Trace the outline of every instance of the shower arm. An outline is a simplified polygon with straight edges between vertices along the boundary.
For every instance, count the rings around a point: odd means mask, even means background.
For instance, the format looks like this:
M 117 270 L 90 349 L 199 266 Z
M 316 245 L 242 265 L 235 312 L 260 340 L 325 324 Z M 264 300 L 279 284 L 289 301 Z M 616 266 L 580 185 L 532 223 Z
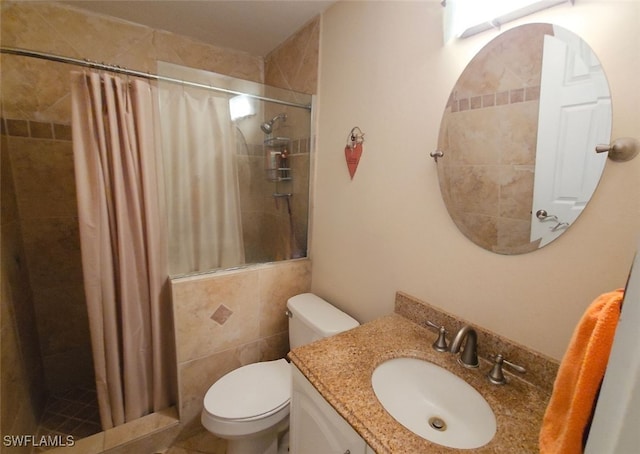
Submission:
M 272 118 L 268 123 L 271 124 L 275 123 L 278 119 L 282 119 L 286 121 L 287 117 L 287 114 L 285 113 L 280 113 Z

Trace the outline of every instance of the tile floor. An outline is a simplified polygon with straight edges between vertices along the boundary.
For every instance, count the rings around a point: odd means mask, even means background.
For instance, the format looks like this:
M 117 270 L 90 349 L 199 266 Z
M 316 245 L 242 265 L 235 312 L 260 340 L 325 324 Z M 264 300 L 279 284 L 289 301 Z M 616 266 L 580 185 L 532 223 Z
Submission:
M 225 440 L 222 440 L 214 436 L 204 429 L 200 430 L 200 431 L 188 438 L 183 440 L 174 442 L 170 448 L 164 454 L 226 454 L 227 449 L 227 444 Z
M 95 389 L 83 388 L 75 388 L 62 393 L 50 396 L 47 400 L 45 407 L 38 429 L 38 436 L 55 435 L 72 435 L 75 440 L 87 437 L 101 431 L 96 393 Z M 35 447 L 33 454 L 45 452 L 48 448 L 42 447 Z
M 198 432 L 185 440 L 175 442 L 163 454 L 226 454 L 227 450 L 227 442 L 214 436 L 203 428 Z M 289 436 L 287 432 L 284 441 L 283 446 L 280 445 L 279 454 L 289 453 Z

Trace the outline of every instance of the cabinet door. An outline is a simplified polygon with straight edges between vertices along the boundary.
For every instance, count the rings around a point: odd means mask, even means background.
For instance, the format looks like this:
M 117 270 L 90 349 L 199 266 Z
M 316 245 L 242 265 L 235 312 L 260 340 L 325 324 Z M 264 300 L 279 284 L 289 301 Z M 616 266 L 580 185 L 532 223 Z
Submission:
M 297 368 L 293 367 L 293 382 L 291 406 L 290 435 L 290 453 L 295 454 L 366 454 L 366 443 L 357 433 L 325 400 Z

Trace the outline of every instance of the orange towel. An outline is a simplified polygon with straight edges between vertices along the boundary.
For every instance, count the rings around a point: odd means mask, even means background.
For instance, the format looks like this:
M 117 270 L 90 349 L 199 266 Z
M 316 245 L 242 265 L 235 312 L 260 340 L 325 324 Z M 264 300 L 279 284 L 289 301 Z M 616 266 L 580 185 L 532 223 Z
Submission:
M 594 405 L 605 371 L 619 318 L 623 290 L 619 289 L 602 295 L 592 302 L 575 329 L 567 351 L 562 361 L 555 381 L 552 395 L 544 416 L 539 439 L 541 454 L 579 454 L 583 452 L 583 437 L 584 431 L 591 418 Z

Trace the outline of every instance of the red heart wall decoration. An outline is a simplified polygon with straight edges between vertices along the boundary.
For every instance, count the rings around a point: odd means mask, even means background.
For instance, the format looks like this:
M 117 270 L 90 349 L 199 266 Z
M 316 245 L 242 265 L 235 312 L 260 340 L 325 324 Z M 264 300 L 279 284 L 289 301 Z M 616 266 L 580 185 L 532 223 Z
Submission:
M 357 169 L 358 164 L 362 154 L 363 148 L 362 143 L 356 143 L 354 146 L 348 145 L 345 148 L 345 156 L 347 164 L 348 170 L 352 180 Z

